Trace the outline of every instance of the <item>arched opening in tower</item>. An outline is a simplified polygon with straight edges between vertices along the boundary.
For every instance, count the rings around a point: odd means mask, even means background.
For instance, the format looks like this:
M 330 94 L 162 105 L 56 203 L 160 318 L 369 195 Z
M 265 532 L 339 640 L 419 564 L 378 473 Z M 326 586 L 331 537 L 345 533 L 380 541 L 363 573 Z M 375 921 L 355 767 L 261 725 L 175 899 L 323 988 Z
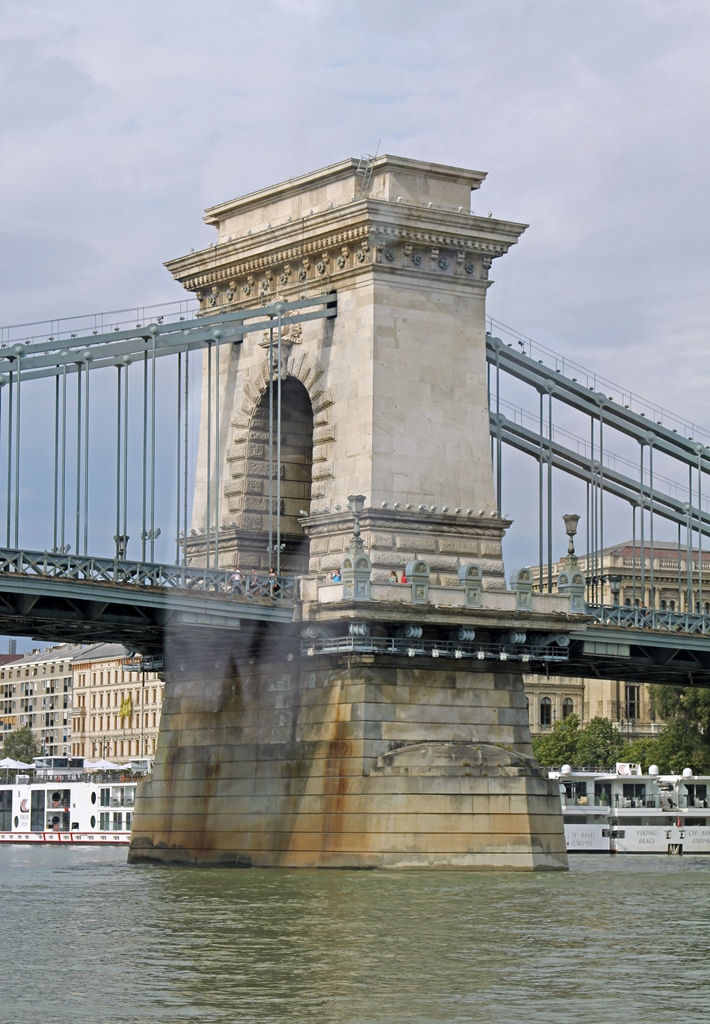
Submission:
M 282 576 L 308 571 L 308 540 L 299 522 L 304 511 L 310 512 L 313 456 L 313 411 L 307 390 L 299 380 L 288 377 L 281 384 L 280 473 L 279 462 L 276 386 L 273 398 L 273 444 L 271 448 L 272 486 L 271 551 L 269 551 L 269 475 L 270 469 L 269 392 L 265 391 L 255 409 L 249 431 L 248 458 L 246 477 L 245 510 L 249 523 L 260 523 L 258 529 L 240 529 L 237 543 L 242 566 L 264 569 L 277 563 L 276 544 L 280 545 L 280 566 Z

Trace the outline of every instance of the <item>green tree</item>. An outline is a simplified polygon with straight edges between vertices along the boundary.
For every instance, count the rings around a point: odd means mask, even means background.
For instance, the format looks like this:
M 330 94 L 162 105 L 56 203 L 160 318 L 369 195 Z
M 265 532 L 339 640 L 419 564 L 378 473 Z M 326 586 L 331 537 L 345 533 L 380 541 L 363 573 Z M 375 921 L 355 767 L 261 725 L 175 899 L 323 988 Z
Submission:
M 29 726 L 24 726 L 16 730 L 13 730 L 4 737 L 2 755 L 31 764 L 34 757 L 41 755 L 41 748 Z
M 660 756 L 658 746 L 658 737 L 641 737 L 627 744 L 621 753 L 619 760 L 624 762 L 637 763 L 641 764 L 643 772 L 648 773 L 648 768 L 653 764 L 659 765 Z
M 625 746 L 623 738 L 608 719 L 597 717 L 591 719 L 588 725 L 580 731 L 576 751 L 576 758 L 578 766 L 582 767 L 587 766 L 608 769 L 612 769 L 620 758 Z
M 579 729 L 580 721 L 578 716 L 572 713 L 565 718 L 557 721 L 550 732 L 535 737 L 533 741 L 533 752 L 541 766 L 546 767 L 560 766 L 565 763 L 575 765 L 577 758 L 577 746 L 580 733 Z
M 650 687 L 650 696 L 654 707 L 659 717 L 668 723 L 672 719 L 679 718 L 694 726 L 700 735 L 710 741 L 710 689 L 693 687 L 682 687 L 666 685 L 656 685 Z
M 710 746 L 697 727 L 681 715 L 670 718 L 659 734 L 656 747 L 657 758 L 656 762 L 661 772 L 679 774 L 687 767 L 691 768 L 695 774 L 707 774 L 710 770 Z

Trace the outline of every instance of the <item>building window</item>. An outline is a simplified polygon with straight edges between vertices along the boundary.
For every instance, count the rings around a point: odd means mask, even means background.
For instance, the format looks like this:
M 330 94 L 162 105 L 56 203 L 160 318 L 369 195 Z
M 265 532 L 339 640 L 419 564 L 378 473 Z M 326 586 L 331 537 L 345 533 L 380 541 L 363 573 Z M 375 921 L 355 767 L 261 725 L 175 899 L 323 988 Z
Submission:
M 626 684 L 625 689 L 626 717 L 629 720 L 637 720 L 640 716 L 640 689 L 639 685 Z
M 675 601 L 673 600 L 669 601 L 670 611 L 675 611 Z
M 552 723 L 552 703 L 550 697 L 543 697 L 540 701 L 540 724 L 542 728 L 550 727 Z
M 664 599 L 660 601 L 660 610 L 664 611 L 667 610 L 667 601 Z
M 571 698 L 564 698 L 562 702 L 562 718 L 565 719 L 571 714 L 573 713 L 573 702 Z

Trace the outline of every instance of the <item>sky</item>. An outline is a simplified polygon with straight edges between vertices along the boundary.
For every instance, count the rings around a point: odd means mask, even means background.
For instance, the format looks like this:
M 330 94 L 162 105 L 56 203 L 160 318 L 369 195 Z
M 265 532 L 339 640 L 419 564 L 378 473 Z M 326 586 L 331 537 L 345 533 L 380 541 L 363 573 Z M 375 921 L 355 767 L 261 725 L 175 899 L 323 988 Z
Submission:
M 4 0 L 0 6 L 0 324 L 11 324 L 169 300 L 183 296 L 162 263 L 208 244 L 216 236 L 202 221 L 203 208 L 351 156 L 374 151 L 486 170 L 489 178 L 473 197 L 474 211 L 529 224 L 519 244 L 493 267 L 487 308 L 495 318 L 664 406 L 709 427 L 707 325 L 710 319 L 710 207 L 706 198 L 710 180 L 710 4 L 701 0 L 415 0 L 264 0 L 258 5 L 237 0 L 170 1 Z

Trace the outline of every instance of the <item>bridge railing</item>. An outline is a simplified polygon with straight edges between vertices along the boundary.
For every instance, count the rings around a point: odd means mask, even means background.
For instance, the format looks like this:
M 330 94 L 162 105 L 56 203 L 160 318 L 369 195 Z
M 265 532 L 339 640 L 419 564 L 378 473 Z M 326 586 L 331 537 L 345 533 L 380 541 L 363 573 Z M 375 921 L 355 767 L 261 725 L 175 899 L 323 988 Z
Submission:
M 600 624 L 621 626 L 627 628 L 648 629 L 702 635 L 710 635 L 710 616 L 704 614 L 661 610 L 646 607 L 619 605 L 587 604 L 586 609 L 587 613 L 595 618 Z
M 298 580 L 290 577 L 259 574 L 236 576 L 234 569 L 214 569 L 190 566 L 179 566 L 48 552 L 41 552 L 12 549 L 0 549 L 0 573 L 10 573 L 19 575 L 155 588 L 207 592 L 228 595 L 245 600 L 264 598 L 281 601 L 294 601 L 298 595 Z

